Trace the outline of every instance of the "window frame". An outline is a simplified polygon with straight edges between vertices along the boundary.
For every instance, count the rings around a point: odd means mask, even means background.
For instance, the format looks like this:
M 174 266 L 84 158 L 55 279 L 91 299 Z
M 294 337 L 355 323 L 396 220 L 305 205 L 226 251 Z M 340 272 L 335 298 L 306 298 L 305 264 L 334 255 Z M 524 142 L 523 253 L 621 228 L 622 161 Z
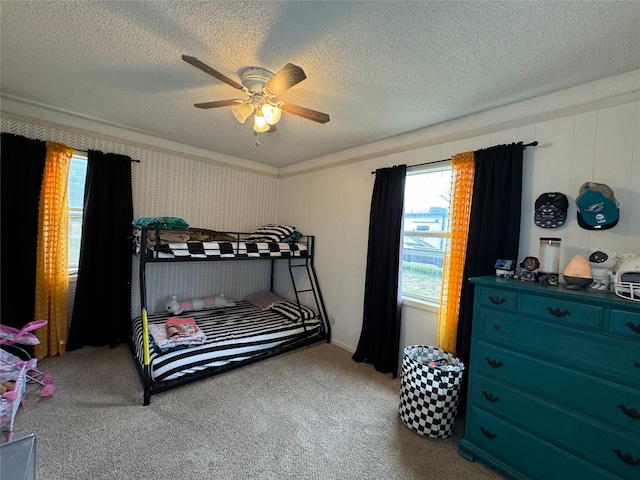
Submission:
M 81 224 L 84 212 L 84 204 L 82 207 L 72 206 L 68 204 L 69 229 L 68 248 L 68 263 L 67 268 L 69 277 L 76 277 L 79 266 L 78 264 L 72 264 L 69 255 L 71 251 L 70 245 L 71 237 L 70 233 L 71 231 L 71 223 L 72 219 L 79 219 Z M 79 151 L 75 150 L 70 161 L 79 160 L 86 162 L 88 161 L 88 156 L 86 152 Z M 71 181 L 70 175 L 67 182 L 68 193 L 67 196 L 67 201 L 69 203 L 71 187 L 70 181 Z M 86 181 L 86 175 L 85 177 L 85 183 L 83 183 L 83 193 Z M 81 242 L 82 231 L 79 238 Z M 79 257 L 78 262 L 79 264 Z
M 450 228 L 450 217 L 447 221 L 446 230 L 442 231 L 407 231 L 404 226 L 406 212 L 403 212 L 403 225 L 402 240 L 401 261 L 404 262 L 405 240 L 408 235 L 414 237 L 435 238 L 444 239 L 443 262 L 448 252 L 449 244 L 449 240 L 451 235 Z M 403 304 L 429 311 L 437 312 L 440 308 L 440 298 L 435 298 L 408 293 L 404 293 L 404 286 L 401 293 Z M 453 178 L 452 165 L 450 160 L 446 161 L 441 161 L 407 168 L 407 177 L 410 176 L 446 171 L 450 171 Z M 450 216 L 450 198 L 448 210 Z

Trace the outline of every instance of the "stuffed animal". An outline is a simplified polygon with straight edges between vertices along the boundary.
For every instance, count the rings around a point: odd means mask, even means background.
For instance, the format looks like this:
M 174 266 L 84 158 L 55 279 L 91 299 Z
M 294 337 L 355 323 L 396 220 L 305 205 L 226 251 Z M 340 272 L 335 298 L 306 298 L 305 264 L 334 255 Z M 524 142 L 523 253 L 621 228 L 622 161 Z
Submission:
M 178 301 L 176 295 L 172 295 L 166 305 L 166 308 L 169 313 L 178 314 L 187 311 L 201 310 L 205 308 L 217 308 L 230 306 L 234 306 L 235 302 L 231 300 L 227 300 L 223 294 L 212 297 L 206 297 L 206 298 Z
M 591 270 L 593 281 L 591 288 L 601 290 L 607 290 L 613 278 L 613 271 L 617 265 L 616 253 L 598 249 L 589 256 L 588 260 Z

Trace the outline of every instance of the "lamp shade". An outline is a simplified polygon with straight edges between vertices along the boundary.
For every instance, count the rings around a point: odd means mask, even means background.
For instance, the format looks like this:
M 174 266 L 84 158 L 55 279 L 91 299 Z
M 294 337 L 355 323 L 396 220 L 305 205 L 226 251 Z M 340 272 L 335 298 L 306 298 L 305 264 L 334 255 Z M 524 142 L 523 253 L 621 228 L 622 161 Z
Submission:
M 567 276 L 585 278 L 591 279 L 592 277 L 591 267 L 590 266 L 587 259 L 583 256 L 579 255 L 575 255 L 563 271 L 563 275 Z
M 257 132 L 267 132 L 270 128 L 270 127 L 260 109 L 257 109 L 255 115 L 255 119 L 253 129 Z
M 569 289 L 577 289 L 588 286 L 593 282 L 591 268 L 587 259 L 580 255 L 575 255 L 563 271 L 563 276 L 564 280 L 567 284 Z
M 250 116 L 253 111 L 252 105 L 246 103 L 243 103 L 232 106 L 232 112 L 235 117 L 240 123 L 244 123 L 246 119 Z
M 281 116 L 281 110 L 278 106 L 268 103 L 264 103 L 261 108 L 263 114 L 266 121 L 269 125 L 274 125 L 280 120 Z

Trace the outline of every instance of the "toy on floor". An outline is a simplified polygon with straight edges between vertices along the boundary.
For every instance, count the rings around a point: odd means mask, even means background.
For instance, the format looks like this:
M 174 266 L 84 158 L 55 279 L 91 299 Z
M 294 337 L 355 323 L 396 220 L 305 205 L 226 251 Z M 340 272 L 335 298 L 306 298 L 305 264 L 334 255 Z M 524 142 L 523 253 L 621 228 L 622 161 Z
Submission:
M 19 408 L 25 404 L 26 385 L 31 382 L 41 385 L 40 395 L 44 397 L 51 395 L 55 389 L 53 385 L 53 377 L 45 374 L 36 368 L 37 359 L 31 357 L 27 351 L 18 345 L 36 345 L 40 342 L 37 337 L 30 332 L 47 324 L 47 320 L 37 320 L 29 323 L 19 330 L 5 325 L 0 325 L 0 376 L 0 431 L 5 433 L 7 441 L 12 441 L 15 418 Z
M 0 432 L 4 432 L 6 441 L 12 441 L 15 418 L 19 409 L 24 403 L 24 399 L 26 379 L 26 364 L 18 358 L 3 350 L 0 350 L 0 381 L 2 385 L 0 392 L 5 388 L 11 389 L 0 394 Z M 15 357 L 16 361 L 10 361 Z
M 47 320 L 37 320 L 28 323 L 21 330 L 5 325 L 0 325 L 0 344 L 9 347 L 7 352 L 2 351 L 0 357 L 0 370 L 9 364 L 15 364 L 21 367 L 23 362 L 26 369 L 26 376 L 27 382 L 33 382 L 38 384 L 42 387 L 40 391 L 40 396 L 49 396 L 53 393 L 55 389 L 52 376 L 41 371 L 36 368 L 37 360 L 30 355 L 26 350 L 18 346 L 19 344 L 26 345 L 36 345 L 40 343 L 37 337 L 30 332 L 44 326 L 48 323 Z M 16 355 L 9 353 L 10 350 L 15 350 Z
M 206 298 L 178 301 L 176 295 L 172 295 L 166 305 L 166 308 L 169 313 L 178 314 L 187 311 L 201 310 L 205 308 L 217 308 L 230 306 L 234 306 L 235 302 L 231 300 L 227 300 L 223 294 L 212 297 L 206 297 Z

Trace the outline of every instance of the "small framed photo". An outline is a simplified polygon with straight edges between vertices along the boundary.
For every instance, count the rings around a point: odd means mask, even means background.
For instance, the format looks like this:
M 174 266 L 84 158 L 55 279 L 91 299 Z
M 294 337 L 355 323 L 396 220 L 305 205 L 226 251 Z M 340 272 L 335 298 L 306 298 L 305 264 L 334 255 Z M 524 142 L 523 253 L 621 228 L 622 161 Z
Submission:
M 512 278 L 514 275 L 513 260 L 502 259 L 498 259 L 495 263 L 494 268 L 495 268 L 496 276 L 508 278 Z
M 513 264 L 513 260 L 497 259 L 494 268 L 498 269 L 509 270 L 513 270 L 512 266 Z

